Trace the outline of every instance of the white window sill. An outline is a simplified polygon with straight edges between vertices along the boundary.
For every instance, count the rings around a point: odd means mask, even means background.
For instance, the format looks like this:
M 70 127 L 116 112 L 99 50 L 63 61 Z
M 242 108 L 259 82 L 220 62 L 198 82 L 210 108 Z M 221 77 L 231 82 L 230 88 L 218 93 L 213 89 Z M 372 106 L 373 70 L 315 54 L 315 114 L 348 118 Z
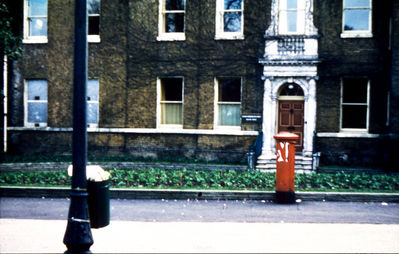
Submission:
M 162 33 L 157 37 L 157 41 L 184 41 L 186 38 L 184 33 Z
M 88 128 L 87 131 L 93 133 L 112 133 L 135 134 L 174 134 L 197 135 L 218 135 L 225 136 L 223 135 L 242 136 L 257 136 L 259 131 L 244 131 L 236 129 L 187 129 L 159 128 L 156 129 L 152 128 Z M 74 128 L 68 127 L 61 127 L 63 128 L 55 127 L 27 127 L 8 127 L 7 130 L 10 131 L 37 131 L 60 132 L 72 132 Z
M 362 32 L 358 31 L 360 32 L 345 32 L 341 33 L 340 37 L 343 38 L 372 38 L 373 36 L 374 35 L 370 32 Z
M 220 33 L 215 35 L 215 40 L 244 40 L 245 38 L 243 34 L 241 33 Z
M 181 130 L 183 129 L 183 125 L 171 124 L 160 124 L 158 128 L 164 130 Z
M 230 131 L 228 130 L 235 131 L 241 131 L 241 126 L 227 126 L 217 125 L 213 128 L 216 130 L 223 130 Z
M 88 38 L 87 36 L 88 43 L 100 43 L 101 41 L 101 39 L 99 35 L 88 35 Z
M 381 135 L 377 134 L 371 134 L 364 131 L 365 132 L 359 131 L 341 131 L 343 132 L 333 133 L 325 132 L 317 133 L 317 137 L 334 138 L 377 138 Z
M 47 127 L 47 123 L 27 123 L 24 125 L 28 128 L 40 128 Z
M 90 129 L 97 129 L 98 128 L 98 124 L 87 124 L 87 128 Z
M 23 39 L 23 44 L 44 44 L 48 43 L 48 38 L 46 37 L 31 37 Z

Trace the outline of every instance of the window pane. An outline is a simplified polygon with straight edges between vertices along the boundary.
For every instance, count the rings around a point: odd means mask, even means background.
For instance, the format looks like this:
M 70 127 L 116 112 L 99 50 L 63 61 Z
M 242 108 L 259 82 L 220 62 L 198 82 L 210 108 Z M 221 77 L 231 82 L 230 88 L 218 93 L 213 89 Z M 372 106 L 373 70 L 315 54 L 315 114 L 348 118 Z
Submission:
M 182 13 L 172 13 L 174 14 L 168 13 L 170 14 L 165 14 L 165 32 L 184 32 L 184 14 Z
M 343 93 L 343 102 L 346 103 L 367 103 L 367 92 L 368 80 L 364 79 L 346 79 L 344 80 Z
M 28 16 L 47 16 L 47 0 L 29 0 L 28 3 L 29 3 L 28 10 Z
M 344 6 L 345 8 L 352 7 L 370 7 L 370 0 L 345 0 L 345 6 Z
M 224 13 L 224 32 L 240 32 L 241 30 L 241 12 L 228 12 Z
M 30 18 L 29 21 L 29 35 L 32 36 L 46 36 L 47 34 L 47 18 Z
M 287 9 L 297 9 L 297 0 L 287 0 Z
M 295 11 L 287 11 L 287 31 L 290 32 L 296 32 L 297 30 L 297 12 Z
M 88 19 L 88 34 L 91 35 L 99 35 L 99 27 L 100 17 L 98 16 L 89 16 Z
M 280 96 L 304 96 L 304 94 L 302 88 L 298 85 L 294 83 L 291 83 L 287 84 L 282 88 L 280 92 Z
M 179 125 L 183 124 L 182 117 L 182 104 L 180 103 L 176 104 L 170 103 L 162 103 L 161 106 L 161 124 L 179 124 Z
M 28 81 L 28 100 L 47 100 L 47 82 L 44 80 L 30 80 L 32 81 Z
M 364 129 L 368 126 L 366 124 L 367 118 L 367 106 L 349 105 L 344 105 L 342 108 L 342 128 L 355 128 Z
M 87 119 L 87 123 L 90 124 L 98 124 L 98 117 L 99 107 L 98 103 L 88 103 Z
M 100 0 L 89 0 L 87 1 L 88 7 L 88 14 L 100 14 Z
M 99 99 L 99 85 L 98 80 L 88 80 L 87 92 L 87 96 L 89 101 L 98 101 Z
M 218 121 L 219 121 L 218 125 L 236 126 L 240 126 L 240 118 L 241 114 L 240 109 L 240 105 L 219 105 L 219 117 Z
M 242 1 L 243 0 L 225 0 L 224 3 L 224 8 L 225 10 L 236 9 L 241 9 Z
M 344 29 L 346 31 L 355 30 L 359 31 L 360 30 L 364 30 L 368 31 L 369 29 L 369 20 L 370 10 L 358 9 L 347 9 L 349 10 L 345 10 L 344 17 L 345 22 Z
M 182 101 L 182 79 L 180 78 L 165 78 L 161 80 L 161 100 L 164 101 Z
M 33 123 L 38 123 L 47 122 L 47 103 L 45 102 L 29 102 L 28 105 L 28 122 Z
M 241 100 L 241 80 L 239 79 L 220 79 L 218 80 L 219 86 L 219 92 L 218 90 L 219 96 L 218 101 L 221 102 L 240 102 Z
M 184 10 L 184 2 L 186 1 L 182 0 L 165 0 L 165 9 L 168 10 Z

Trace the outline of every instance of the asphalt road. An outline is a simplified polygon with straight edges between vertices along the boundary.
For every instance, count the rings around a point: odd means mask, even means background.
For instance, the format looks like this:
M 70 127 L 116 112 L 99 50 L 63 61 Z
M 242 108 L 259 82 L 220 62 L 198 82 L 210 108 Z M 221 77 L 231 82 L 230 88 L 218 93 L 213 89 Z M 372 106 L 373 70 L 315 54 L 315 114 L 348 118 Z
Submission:
M 356 202 L 298 202 L 292 205 L 282 205 L 267 201 L 237 200 L 233 201 L 217 200 L 208 201 L 204 200 L 121 200 L 111 199 L 111 221 L 163 222 L 234 222 L 267 223 L 345 223 L 368 224 L 399 224 L 399 203 L 390 203 L 380 202 L 376 203 Z M 0 198 L 0 218 L 53 220 L 66 220 L 70 203 L 69 199 L 57 199 L 7 198 Z

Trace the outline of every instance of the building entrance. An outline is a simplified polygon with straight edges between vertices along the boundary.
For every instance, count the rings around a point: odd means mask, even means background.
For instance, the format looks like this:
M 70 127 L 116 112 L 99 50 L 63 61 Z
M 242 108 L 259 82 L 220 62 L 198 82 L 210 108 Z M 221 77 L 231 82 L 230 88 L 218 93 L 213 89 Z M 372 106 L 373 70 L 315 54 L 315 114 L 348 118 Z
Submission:
M 299 135 L 299 140 L 296 146 L 296 151 L 302 151 L 303 147 L 304 125 L 304 95 L 303 91 L 299 85 L 293 84 L 287 84 L 282 87 L 280 92 L 278 104 L 278 127 L 277 125 L 278 132 L 285 131 L 293 133 Z

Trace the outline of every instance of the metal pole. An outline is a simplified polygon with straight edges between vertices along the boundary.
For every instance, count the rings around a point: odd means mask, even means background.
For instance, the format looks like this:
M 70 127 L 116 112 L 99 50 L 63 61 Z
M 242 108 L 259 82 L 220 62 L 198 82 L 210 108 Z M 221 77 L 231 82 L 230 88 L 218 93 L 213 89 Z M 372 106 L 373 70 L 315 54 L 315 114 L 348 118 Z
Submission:
M 8 60 L 6 55 L 5 54 L 3 65 L 4 65 L 3 72 L 3 91 L 4 95 L 3 104 L 3 118 L 4 116 L 3 125 L 3 152 L 6 153 L 7 151 L 7 124 L 8 104 Z
M 80 253 L 89 252 L 90 247 L 93 243 L 93 239 L 91 233 L 87 200 L 87 184 L 86 175 L 87 153 L 87 119 L 86 115 L 87 107 L 86 97 L 87 93 L 88 50 L 87 37 L 88 22 L 87 7 L 87 0 L 75 0 L 75 37 L 74 60 L 74 69 L 73 113 L 73 169 L 71 197 L 71 201 L 69 210 L 67 227 L 64 238 L 64 243 L 67 247 L 69 253 Z

